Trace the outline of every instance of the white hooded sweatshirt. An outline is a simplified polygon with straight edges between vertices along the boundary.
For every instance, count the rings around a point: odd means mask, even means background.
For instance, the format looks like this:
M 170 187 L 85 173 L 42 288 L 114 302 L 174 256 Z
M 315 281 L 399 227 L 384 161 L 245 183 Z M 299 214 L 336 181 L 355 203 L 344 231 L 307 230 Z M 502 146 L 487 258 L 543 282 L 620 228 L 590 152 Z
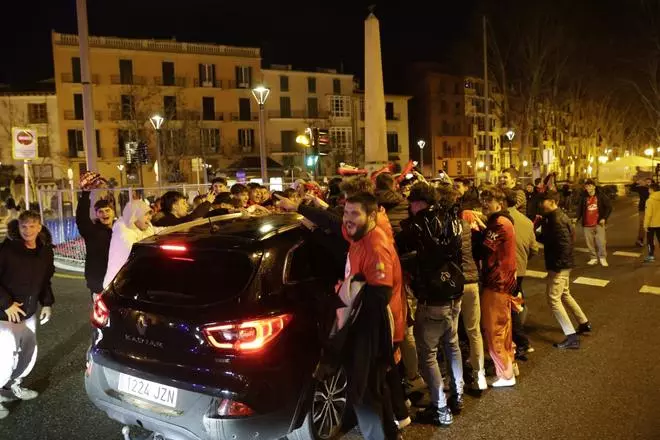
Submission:
M 111 283 L 117 274 L 127 261 L 134 244 L 161 231 L 166 228 L 161 228 L 155 227 L 150 224 L 146 230 L 142 231 L 135 224 L 136 220 L 142 217 L 151 210 L 150 206 L 145 202 L 141 200 L 133 200 L 125 206 L 121 218 L 114 224 L 108 259 L 108 265 L 104 279 L 103 286 L 105 288 Z

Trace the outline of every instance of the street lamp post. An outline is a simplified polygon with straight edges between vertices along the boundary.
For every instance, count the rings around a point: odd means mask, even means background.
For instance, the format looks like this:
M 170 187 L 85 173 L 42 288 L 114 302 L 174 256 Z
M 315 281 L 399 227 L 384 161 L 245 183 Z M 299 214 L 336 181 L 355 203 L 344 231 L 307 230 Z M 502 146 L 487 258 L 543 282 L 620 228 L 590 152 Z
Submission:
M 156 132 L 156 162 L 154 165 L 154 170 L 158 187 L 161 188 L 161 180 L 160 176 L 161 168 L 161 141 L 160 130 L 165 118 L 158 114 L 154 114 L 150 119 L 151 124 Z
M 125 166 L 122 164 L 118 165 L 117 166 L 118 171 L 119 169 L 120 175 L 120 188 L 122 188 L 124 184 L 123 181 L 123 173 Z
M 420 149 L 420 163 L 422 175 L 424 174 L 424 153 L 423 153 L 426 143 L 423 139 L 419 139 L 417 143 Z
M 268 184 L 267 175 L 267 156 L 265 136 L 265 103 L 271 90 L 263 86 L 258 86 L 252 90 L 252 93 L 259 106 L 260 139 L 260 158 L 261 178 L 264 185 Z
M 505 134 L 507 138 L 509 141 L 509 159 L 510 163 L 509 166 L 513 168 L 512 149 L 512 142 L 515 136 L 515 132 L 513 129 L 509 129 Z

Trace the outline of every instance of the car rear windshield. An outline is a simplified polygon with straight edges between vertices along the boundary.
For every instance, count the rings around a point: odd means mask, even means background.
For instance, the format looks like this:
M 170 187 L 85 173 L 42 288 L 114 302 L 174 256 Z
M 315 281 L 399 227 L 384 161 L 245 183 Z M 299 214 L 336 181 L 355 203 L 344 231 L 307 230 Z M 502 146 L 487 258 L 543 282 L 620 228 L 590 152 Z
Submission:
M 119 273 L 112 284 L 115 292 L 124 297 L 131 297 L 148 302 L 172 305 L 188 305 L 192 306 L 210 304 L 233 298 L 246 288 L 254 271 L 254 265 L 247 253 L 228 251 L 208 251 L 180 254 L 169 253 L 165 251 L 148 249 L 143 251 L 137 251 L 135 255 Z

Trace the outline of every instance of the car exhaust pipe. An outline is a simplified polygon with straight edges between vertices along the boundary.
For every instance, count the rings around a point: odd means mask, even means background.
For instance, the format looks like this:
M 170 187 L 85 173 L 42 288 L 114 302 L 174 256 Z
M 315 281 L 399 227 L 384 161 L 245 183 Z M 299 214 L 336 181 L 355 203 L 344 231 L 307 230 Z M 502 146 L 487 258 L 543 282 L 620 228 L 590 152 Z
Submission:
M 162 434 L 158 433 L 153 433 L 153 432 L 146 437 L 134 438 L 131 437 L 130 430 L 130 426 L 126 425 L 124 426 L 123 426 L 121 431 L 123 436 L 124 440 L 166 440 L 164 436 Z

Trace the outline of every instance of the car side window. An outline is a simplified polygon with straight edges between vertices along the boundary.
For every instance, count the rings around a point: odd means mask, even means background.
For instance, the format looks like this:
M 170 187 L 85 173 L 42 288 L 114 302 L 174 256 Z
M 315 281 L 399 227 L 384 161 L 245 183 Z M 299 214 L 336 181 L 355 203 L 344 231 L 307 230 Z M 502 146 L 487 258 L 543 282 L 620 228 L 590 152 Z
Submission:
M 285 284 L 293 284 L 314 278 L 313 271 L 312 257 L 309 244 L 305 242 L 299 242 L 290 249 L 286 258 L 284 278 Z

